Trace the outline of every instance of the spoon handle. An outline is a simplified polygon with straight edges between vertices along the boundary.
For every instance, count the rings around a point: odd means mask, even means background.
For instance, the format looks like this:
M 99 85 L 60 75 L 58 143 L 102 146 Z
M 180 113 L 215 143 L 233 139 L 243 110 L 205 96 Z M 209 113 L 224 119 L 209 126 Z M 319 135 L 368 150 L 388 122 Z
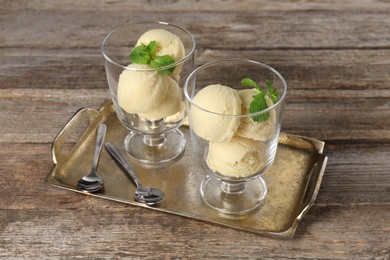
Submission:
M 107 126 L 104 124 L 100 124 L 98 128 L 96 140 L 94 155 L 92 165 L 92 172 L 96 173 L 97 165 L 102 148 L 104 140 L 105 135 L 107 130 Z
M 122 156 L 115 146 L 115 145 L 110 142 L 106 142 L 105 145 L 106 149 L 115 160 L 118 163 L 126 170 L 125 172 L 128 176 L 128 177 L 132 178 L 138 188 L 143 186 L 138 178 L 136 174 L 130 165 L 128 161 L 124 158 Z

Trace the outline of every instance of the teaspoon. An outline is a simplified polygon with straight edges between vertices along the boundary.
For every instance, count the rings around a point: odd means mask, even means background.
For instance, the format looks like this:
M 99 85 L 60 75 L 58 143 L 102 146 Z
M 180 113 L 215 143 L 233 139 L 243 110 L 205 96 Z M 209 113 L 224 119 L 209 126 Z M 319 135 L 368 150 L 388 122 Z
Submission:
M 99 125 L 97 133 L 95 149 L 94 154 L 91 171 L 90 174 L 87 175 L 81 178 L 77 183 L 77 188 L 80 190 L 88 192 L 95 192 L 99 190 L 103 187 L 104 183 L 103 179 L 99 176 L 97 174 L 97 166 L 102 148 L 107 128 L 108 127 L 104 124 L 100 124 L 102 125 Z
M 143 186 L 136 174 L 126 159 L 122 157 L 122 156 L 115 146 L 112 143 L 108 142 L 105 145 L 106 149 L 115 160 L 125 171 L 126 175 L 132 179 L 136 185 L 136 190 L 134 195 L 134 199 L 139 202 L 144 203 L 150 206 L 154 206 L 158 204 L 163 200 L 164 196 L 163 192 L 155 188 Z

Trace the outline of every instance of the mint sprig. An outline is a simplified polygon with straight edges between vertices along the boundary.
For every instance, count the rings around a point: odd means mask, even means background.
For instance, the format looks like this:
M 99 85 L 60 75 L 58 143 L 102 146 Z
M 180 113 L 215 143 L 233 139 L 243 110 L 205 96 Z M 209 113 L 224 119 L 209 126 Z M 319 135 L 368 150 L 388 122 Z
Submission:
M 266 103 L 265 97 L 265 93 L 263 92 L 253 96 L 253 99 L 249 107 L 249 113 L 254 113 L 267 109 L 268 107 Z M 253 121 L 260 122 L 266 121 L 270 116 L 269 113 L 264 113 L 254 116 L 252 116 Z
M 147 45 L 143 43 L 141 45 L 134 47 L 132 51 L 129 55 L 129 60 L 134 63 L 139 64 L 147 64 L 154 68 L 158 68 L 170 65 L 176 62 L 175 61 L 172 56 L 168 55 L 158 56 L 155 55 L 159 47 L 157 41 L 152 41 Z M 175 66 L 170 68 L 161 70 L 158 70 L 159 73 L 165 75 L 169 75 L 173 73 Z
M 254 81 L 250 78 L 243 78 L 241 81 L 241 86 L 244 87 L 250 87 L 258 89 L 260 91 L 261 91 L 260 86 Z
M 255 113 L 264 110 L 268 108 L 265 97 L 266 95 L 271 99 L 273 103 L 276 103 L 279 98 L 280 94 L 278 90 L 272 86 L 272 82 L 268 80 L 264 81 L 266 86 L 260 87 L 256 82 L 249 78 L 245 78 L 241 80 L 241 86 L 243 87 L 247 87 L 256 88 L 259 92 L 258 94 L 254 95 L 249 107 L 249 113 Z M 252 116 L 253 121 L 258 122 L 262 122 L 266 121 L 270 117 L 269 113 L 263 113 L 265 114 L 255 115 L 257 116 Z M 267 90 L 265 92 L 263 88 Z
M 174 63 L 175 62 L 171 55 L 164 55 L 162 56 L 157 56 L 153 59 L 152 59 L 150 63 L 151 67 L 156 68 L 167 66 Z M 170 67 L 170 68 L 162 70 L 159 70 L 159 73 L 164 75 L 168 75 L 172 74 L 175 68 L 176 67 Z

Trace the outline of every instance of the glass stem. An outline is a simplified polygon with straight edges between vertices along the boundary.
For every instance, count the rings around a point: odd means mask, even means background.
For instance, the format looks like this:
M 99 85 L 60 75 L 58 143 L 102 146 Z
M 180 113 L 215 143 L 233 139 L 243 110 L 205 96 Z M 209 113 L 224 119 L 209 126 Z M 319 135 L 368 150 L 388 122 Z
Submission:
M 154 132 L 156 134 L 145 134 L 143 138 L 143 142 L 147 145 L 153 147 L 157 147 L 163 145 L 165 142 L 166 138 L 164 134 L 159 134 L 159 133 L 161 130 L 163 119 L 159 119 L 161 120 L 150 121 L 152 120 L 146 120 L 146 125 L 149 131 L 149 132 L 153 133 Z
M 230 182 L 222 181 L 221 186 L 222 191 L 228 194 L 237 194 L 243 192 L 245 189 L 245 182 Z
M 165 134 L 155 135 L 147 135 L 147 134 L 143 136 L 143 142 L 147 145 L 152 147 L 156 147 L 160 146 L 164 144 L 166 139 Z

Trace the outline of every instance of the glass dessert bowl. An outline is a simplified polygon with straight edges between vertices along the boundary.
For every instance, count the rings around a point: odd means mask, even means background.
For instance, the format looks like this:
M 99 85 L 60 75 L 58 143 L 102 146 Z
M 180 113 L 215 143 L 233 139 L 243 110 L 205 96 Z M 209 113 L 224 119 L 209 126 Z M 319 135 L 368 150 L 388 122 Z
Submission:
M 201 185 L 200 190 L 203 201 L 211 207 L 221 212 L 231 214 L 244 214 L 257 208 L 265 202 L 267 187 L 262 176 L 273 163 L 277 148 L 284 102 L 287 88 L 284 78 L 275 70 L 267 65 L 255 61 L 244 59 L 225 59 L 208 63 L 194 70 L 186 80 L 184 91 L 187 101 L 187 108 L 192 144 L 201 168 L 206 172 L 206 176 Z
M 191 34 L 185 29 L 175 25 L 163 22 L 143 22 L 123 25 L 110 32 L 102 41 L 101 50 L 105 63 L 105 69 L 111 96 L 119 121 L 130 131 L 124 141 L 125 148 L 129 155 L 138 162 L 147 167 L 162 167 L 179 159 L 184 151 L 186 139 L 184 135 L 178 128 L 183 122 L 186 117 L 186 109 L 183 92 L 184 81 L 193 69 L 194 61 L 195 40 Z

